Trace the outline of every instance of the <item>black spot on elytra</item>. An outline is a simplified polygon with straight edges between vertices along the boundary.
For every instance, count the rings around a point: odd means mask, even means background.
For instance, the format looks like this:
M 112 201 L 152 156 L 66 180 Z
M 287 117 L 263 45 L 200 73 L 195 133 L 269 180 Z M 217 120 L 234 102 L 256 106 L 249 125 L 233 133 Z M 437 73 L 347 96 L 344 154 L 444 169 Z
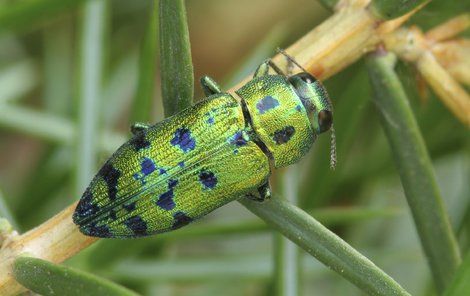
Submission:
M 184 212 L 180 211 L 178 211 L 173 215 L 174 219 L 174 221 L 172 227 L 173 230 L 180 228 L 192 222 L 193 220 L 191 217 L 187 216 Z
M 117 189 L 118 180 L 121 174 L 121 172 L 115 168 L 113 166 L 111 163 L 107 162 L 100 170 L 98 174 L 101 176 L 106 183 L 108 188 L 108 196 L 110 200 L 114 200 L 116 199 Z
M 109 216 L 112 220 L 116 220 L 117 218 L 116 212 L 114 210 L 110 210 L 109 215 Z
M 133 176 L 135 180 L 140 180 L 142 184 L 142 185 L 146 183 L 146 176 L 147 176 L 153 173 L 157 168 L 155 164 L 152 159 L 148 158 L 149 157 L 144 157 L 143 161 L 141 163 L 141 168 L 140 173 L 135 173 Z
M 271 96 L 267 96 L 258 101 L 259 102 L 255 105 L 258 110 L 260 114 L 263 114 L 270 110 L 276 108 L 278 105 L 279 107 L 279 101 Z
M 159 196 L 159 198 L 157 201 L 157 205 L 161 208 L 165 210 L 170 210 L 174 208 L 175 206 L 175 204 L 173 200 L 173 191 L 174 190 L 170 189 Z
M 91 192 L 90 188 L 87 188 L 82 196 L 80 201 L 79 202 L 73 215 L 73 219 L 74 223 L 79 224 L 80 220 L 86 217 L 92 216 L 99 212 L 100 207 L 93 203 L 93 196 Z
M 178 181 L 173 179 L 169 179 L 171 180 L 168 180 L 168 191 L 165 192 L 159 196 L 159 198 L 156 203 L 159 207 L 165 210 L 172 210 L 175 206 L 176 205 L 173 199 L 174 198 L 174 194 L 173 189 L 178 183 Z
M 178 146 L 182 151 L 186 153 L 194 149 L 195 149 L 196 142 L 194 138 L 192 136 L 191 132 L 188 128 L 182 127 L 184 128 L 179 128 L 175 131 L 173 139 L 169 142 L 174 146 Z
M 150 142 L 147 140 L 146 139 L 145 133 L 137 133 L 130 141 L 131 145 L 133 145 L 136 151 L 138 151 L 150 147 Z
M 141 171 L 144 176 L 146 176 L 150 174 L 157 169 L 154 163 L 151 159 L 146 157 L 142 162 L 141 165 Z
M 178 183 L 178 181 L 174 179 L 170 179 L 168 182 L 168 185 L 169 189 L 173 189 Z
M 89 225 L 89 226 L 82 229 L 83 228 L 79 229 L 85 234 L 91 236 L 105 238 L 113 237 L 113 236 L 108 226 L 106 225 L 102 225 L 98 226 L 94 223 L 92 224 Z
M 218 181 L 217 178 L 213 172 L 205 170 L 204 170 L 200 172 L 199 177 L 200 182 L 203 184 L 204 188 L 209 189 L 211 189 L 215 187 Z
M 292 126 L 286 126 L 286 127 L 280 130 L 277 130 L 274 134 L 273 139 L 278 145 L 283 144 L 288 142 L 294 134 L 295 132 L 295 128 Z
M 244 136 L 243 131 L 239 131 L 235 133 L 235 134 L 231 139 L 230 143 L 235 145 L 238 147 L 239 147 L 243 146 L 247 144 L 247 140 L 245 138 L 245 134 Z
M 135 210 L 136 206 L 136 202 L 134 200 L 134 202 L 127 204 L 123 204 L 123 208 L 127 210 L 129 212 L 131 212 Z
M 127 227 L 133 231 L 136 236 L 143 236 L 147 234 L 147 223 L 139 216 L 135 216 L 128 218 L 124 223 Z

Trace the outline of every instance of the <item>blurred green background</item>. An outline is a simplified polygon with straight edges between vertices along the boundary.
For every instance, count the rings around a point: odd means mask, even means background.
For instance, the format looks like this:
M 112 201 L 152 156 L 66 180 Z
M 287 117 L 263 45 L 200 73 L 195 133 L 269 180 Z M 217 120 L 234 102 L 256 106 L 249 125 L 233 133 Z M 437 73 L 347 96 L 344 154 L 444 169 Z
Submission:
M 153 0 L 77 1 L 27 1 L 1 0 L 0 5 L 0 215 L 8 218 L 17 230 L 23 232 L 41 223 L 79 198 L 92 174 L 128 136 L 143 67 L 157 62 L 157 72 L 153 81 L 150 122 L 163 120 L 157 49 L 152 59 L 143 53 L 142 46 L 153 8 Z M 329 137 L 320 137 L 311 152 L 300 164 L 285 170 L 287 177 L 275 176 L 275 192 L 290 191 L 299 206 L 313 212 L 314 216 L 388 273 L 413 295 L 430 295 L 431 279 L 388 146 L 372 101 L 365 67 L 361 61 L 324 82 L 334 103 L 338 148 L 338 166 L 334 172 L 329 169 Z M 279 238 L 264 227 L 262 222 L 237 203 L 231 203 L 188 227 L 176 232 L 138 240 L 102 240 L 65 263 L 105 277 L 146 295 L 270 295 L 276 290 L 274 265 Z M 286 47 L 328 17 L 332 13 L 315 1 L 249 0 L 188 0 L 186 5 L 195 78 L 207 73 L 228 88 L 238 82 L 266 58 L 273 55 L 276 47 Z M 397 70 L 406 89 L 433 162 L 438 182 L 463 253 L 468 249 L 470 210 L 470 166 L 468 132 L 429 90 L 418 88 L 417 74 L 412 65 L 400 63 Z M 299 250 L 299 290 L 305 295 L 361 295 L 360 290 Z M 427 29 L 469 8 L 468 1 L 434 1 L 409 21 Z M 84 4 L 95 1 L 102 9 L 97 18 L 87 20 Z M 89 55 L 90 41 L 98 50 L 98 56 Z M 202 92 L 197 84 L 194 97 L 201 98 Z

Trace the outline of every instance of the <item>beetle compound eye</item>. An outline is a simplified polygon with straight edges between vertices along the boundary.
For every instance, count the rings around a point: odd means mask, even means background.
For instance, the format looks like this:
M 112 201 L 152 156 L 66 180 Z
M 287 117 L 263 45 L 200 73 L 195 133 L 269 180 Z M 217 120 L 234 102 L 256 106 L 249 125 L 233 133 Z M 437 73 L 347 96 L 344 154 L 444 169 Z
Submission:
M 301 72 L 299 73 L 289 77 L 288 80 L 290 83 L 297 84 L 294 82 L 300 80 L 308 84 L 314 83 L 317 79 L 308 73 L 306 72 Z
M 329 130 L 332 124 L 333 119 L 332 116 L 332 112 L 327 110 L 323 110 L 319 112 L 318 117 L 318 122 L 320 129 L 320 133 L 324 132 Z
M 304 72 L 298 74 L 298 77 L 300 77 L 300 79 L 306 83 L 310 84 L 311 83 L 315 82 L 316 80 L 317 79 L 308 73 Z

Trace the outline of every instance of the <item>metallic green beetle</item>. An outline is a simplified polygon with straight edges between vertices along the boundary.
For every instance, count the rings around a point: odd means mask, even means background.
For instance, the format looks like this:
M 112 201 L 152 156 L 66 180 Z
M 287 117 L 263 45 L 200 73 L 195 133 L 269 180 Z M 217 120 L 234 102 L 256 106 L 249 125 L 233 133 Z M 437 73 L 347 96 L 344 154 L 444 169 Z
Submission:
M 80 200 L 73 216 L 73 220 L 84 234 L 97 237 L 128 238 L 145 236 L 177 229 L 229 202 L 244 196 L 261 201 L 271 196 L 268 180 L 270 173 L 270 162 L 274 169 L 292 164 L 306 154 L 319 134 L 329 130 L 332 125 L 332 107 L 325 89 L 319 81 L 305 71 L 288 77 L 268 60 L 258 67 L 252 80 L 236 91 L 239 101 L 227 93 L 223 93 L 214 81 L 208 77 L 202 77 L 201 83 L 207 98 L 187 109 L 152 126 L 137 123 L 130 128 L 134 136 L 119 148 L 108 160 L 93 179 Z M 270 65 L 279 75 L 268 75 Z

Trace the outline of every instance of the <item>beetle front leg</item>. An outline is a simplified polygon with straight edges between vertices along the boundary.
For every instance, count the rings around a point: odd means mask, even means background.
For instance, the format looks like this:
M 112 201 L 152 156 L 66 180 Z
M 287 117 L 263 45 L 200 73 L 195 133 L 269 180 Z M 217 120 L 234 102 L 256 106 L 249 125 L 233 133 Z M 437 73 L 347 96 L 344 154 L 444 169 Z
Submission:
M 253 78 L 269 75 L 269 68 L 271 68 L 279 75 L 286 76 L 286 74 L 273 62 L 269 59 L 267 60 L 266 60 L 261 64 L 258 67 L 255 72 L 253 76 Z
M 262 63 L 261 63 L 255 71 L 253 77 L 254 78 L 268 75 L 269 70 L 270 60 L 266 60 Z
M 257 190 L 247 195 L 246 197 L 254 201 L 261 202 L 271 198 L 272 194 L 270 186 L 269 181 L 265 181 L 267 182 L 257 188 Z
M 208 76 L 203 76 L 200 81 L 202 88 L 206 96 L 210 96 L 216 94 L 222 93 L 222 92 L 219 85 L 210 77 Z

